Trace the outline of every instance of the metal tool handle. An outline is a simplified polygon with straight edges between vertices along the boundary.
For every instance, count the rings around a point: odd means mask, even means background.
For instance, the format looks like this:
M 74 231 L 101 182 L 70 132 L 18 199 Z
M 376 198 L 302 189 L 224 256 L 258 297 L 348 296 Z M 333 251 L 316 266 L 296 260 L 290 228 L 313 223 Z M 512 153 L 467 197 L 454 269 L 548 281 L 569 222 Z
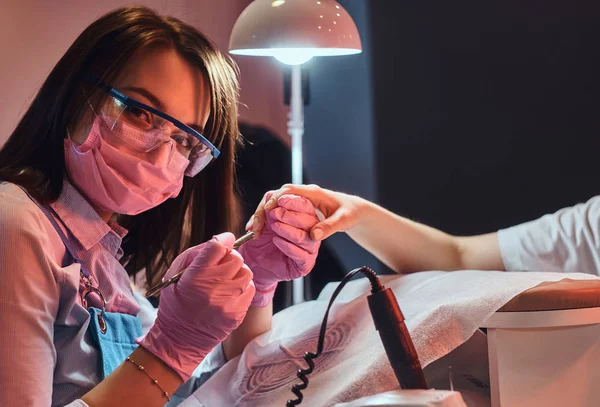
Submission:
M 167 280 L 160 283 L 151 288 L 145 295 L 147 299 L 148 298 L 153 296 L 168 286 L 178 281 L 186 269 L 183 269 L 177 273 Z M 234 242 L 233 249 L 237 250 L 244 244 L 253 239 L 255 236 L 254 232 L 248 232 Z

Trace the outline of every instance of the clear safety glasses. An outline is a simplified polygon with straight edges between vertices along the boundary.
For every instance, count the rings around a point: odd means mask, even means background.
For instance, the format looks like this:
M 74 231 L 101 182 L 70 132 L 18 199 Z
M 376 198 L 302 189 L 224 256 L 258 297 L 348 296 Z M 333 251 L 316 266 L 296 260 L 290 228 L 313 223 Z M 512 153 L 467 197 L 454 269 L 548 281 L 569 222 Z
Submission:
M 219 156 L 220 152 L 213 144 L 197 131 L 165 113 L 159 110 L 130 98 L 117 90 L 97 80 L 92 80 L 94 84 L 107 93 L 108 97 L 98 112 L 106 125 L 120 138 L 120 142 L 125 143 L 134 153 L 151 154 L 165 144 L 173 145 L 173 151 L 188 159 L 190 163 L 186 170 L 185 175 L 193 177 L 208 165 L 211 161 Z

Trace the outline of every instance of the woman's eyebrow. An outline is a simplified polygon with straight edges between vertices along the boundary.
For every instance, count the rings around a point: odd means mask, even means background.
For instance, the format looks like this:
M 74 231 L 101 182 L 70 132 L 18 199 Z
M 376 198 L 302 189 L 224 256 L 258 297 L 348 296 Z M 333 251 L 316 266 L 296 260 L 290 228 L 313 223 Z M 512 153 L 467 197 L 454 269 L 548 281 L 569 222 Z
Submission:
M 149 91 L 147 89 L 138 87 L 129 86 L 127 87 L 120 88 L 124 91 L 127 90 L 135 92 L 147 98 L 155 107 L 160 109 L 163 105 L 159 98 L 157 97 Z

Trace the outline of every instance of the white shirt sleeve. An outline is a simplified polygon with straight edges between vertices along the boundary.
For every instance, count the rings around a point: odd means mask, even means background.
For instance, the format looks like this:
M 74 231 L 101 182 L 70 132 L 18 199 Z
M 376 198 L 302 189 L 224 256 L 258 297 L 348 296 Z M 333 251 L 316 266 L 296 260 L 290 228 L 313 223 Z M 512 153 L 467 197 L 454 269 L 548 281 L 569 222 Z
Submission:
M 600 275 L 600 196 L 596 196 L 585 203 L 562 209 L 553 214 L 546 215 L 536 220 L 499 231 L 498 236 L 500 248 L 506 271 L 539 271 L 562 272 L 579 272 Z
M 57 354 L 53 343 L 54 325 L 59 308 L 60 296 L 60 265 L 55 260 L 55 251 L 45 225 L 51 226 L 40 210 L 27 203 L 28 198 L 0 191 L 0 406 L 6 407 L 17 406 L 50 406 L 52 401 L 53 375 L 57 360 Z
M 134 296 L 138 302 L 140 307 L 140 311 L 138 315 L 141 321 L 142 327 L 142 334 L 146 335 L 152 326 L 153 326 L 157 316 L 157 310 L 143 294 L 141 293 L 139 288 L 132 284 L 132 289 Z

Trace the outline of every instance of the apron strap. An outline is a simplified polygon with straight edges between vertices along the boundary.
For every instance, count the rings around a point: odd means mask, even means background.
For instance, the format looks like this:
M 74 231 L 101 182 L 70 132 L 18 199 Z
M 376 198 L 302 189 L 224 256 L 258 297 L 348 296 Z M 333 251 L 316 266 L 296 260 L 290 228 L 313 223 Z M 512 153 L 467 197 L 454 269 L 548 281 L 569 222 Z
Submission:
M 80 270 L 81 276 L 79 288 L 79 293 L 82 305 L 86 309 L 92 308 L 88 303 L 88 296 L 91 294 L 96 294 L 100 301 L 102 314 L 104 314 L 106 307 L 106 301 L 102 293 L 98 288 L 93 286 L 93 282 L 87 267 L 84 262 L 79 259 L 73 246 L 73 243 L 69 239 L 59 224 L 60 220 L 54 215 L 52 209 L 39 203 L 26 189 L 19 185 L 18 185 L 46 216 L 58 234 L 67 251 L 76 263 L 80 264 Z
M 140 317 L 116 312 L 106 312 L 105 307 L 105 300 L 99 289 L 92 286 L 88 271 L 84 263 L 77 258 L 76 252 L 66 234 L 60 226 L 59 222 L 63 223 L 58 217 L 54 215 L 52 209 L 36 201 L 23 187 L 19 186 L 47 217 L 57 232 L 70 255 L 80 266 L 82 275 L 79 292 L 83 307 L 87 310 L 90 315 L 88 330 L 100 354 L 101 362 L 100 375 L 103 380 L 122 363 L 138 346 L 134 340 L 142 335 L 142 326 Z M 102 310 L 92 306 L 88 307 L 87 296 L 93 292 L 102 300 Z
M 82 273 L 85 277 L 89 277 L 90 273 L 84 263 L 75 255 L 76 251 L 74 247 L 72 242 L 67 236 L 62 228 L 60 227 L 59 222 L 63 223 L 53 214 L 53 212 L 51 208 L 38 202 L 26 189 L 19 185 L 16 185 L 24 191 L 27 195 L 38 207 L 46 216 L 58 234 L 67 251 L 76 263 L 80 264 Z

